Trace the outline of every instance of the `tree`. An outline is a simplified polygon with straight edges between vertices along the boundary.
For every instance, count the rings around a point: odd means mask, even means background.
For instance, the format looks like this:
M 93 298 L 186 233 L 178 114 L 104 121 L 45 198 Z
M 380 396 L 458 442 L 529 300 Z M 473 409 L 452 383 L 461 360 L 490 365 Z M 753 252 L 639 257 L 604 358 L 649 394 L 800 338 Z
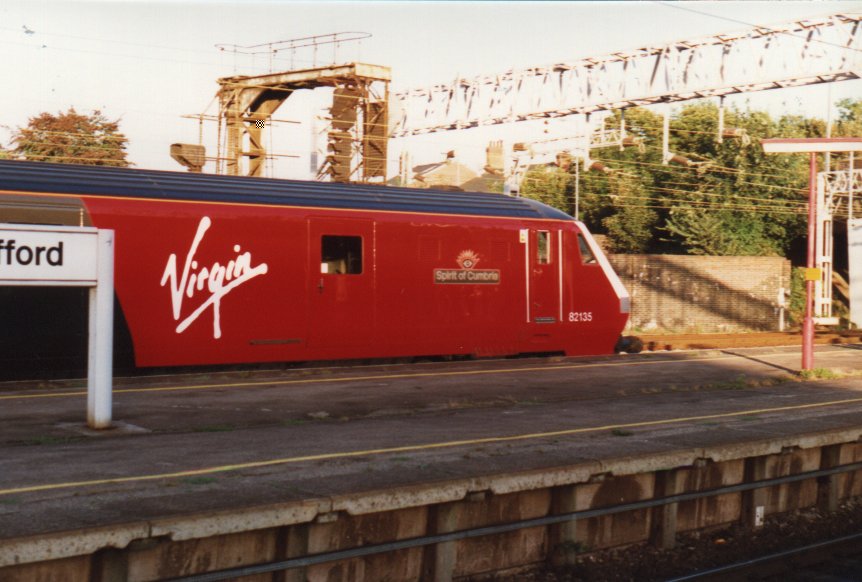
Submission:
M 862 136 L 862 100 L 843 99 L 836 104 L 839 110 L 839 117 L 833 131 L 833 135 L 841 137 L 857 137 Z
M 90 115 L 80 115 L 71 107 L 66 113 L 58 113 L 56 116 L 46 112 L 30 119 L 26 127 L 19 127 L 12 137 L 12 142 L 15 146 L 13 153 L 18 157 L 32 161 L 43 161 L 57 163 L 127 167 L 131 164 L 126 159 L 127 152 L 125 150 L 128 139 L 119 131 L 119 121 L 109 121 L 97 109 Z
M 611 172 L 580 172 L 580 216 L 593 232 L 607 234 L 615 252 L 663 252 L 726 255 L 787 255 L 805 235 L 807 222 L 805 210 L 808 163 L 805 156 L 766 155 L 758 143 L 762 138 L 823 137 L 827 131 L 823 120 L 800 115 L 771 116 L 768 112 L 726 108 L 724 129 L 744 130 L 718 139 L 718 108 L 715 103 L 703 102 L 683 106 L 670 120 L 669 149 L 675 160 L 665 164 L 662 145 L 662 117 L 645 108 L 632 108 L 625 111 L 627 133 L 642 140 L 644 147 L 609 147 L 592 150 L 589 156 Z M 575 177 L 568 183 L 555 171 L 530 171 L 521 192 L 571 212 Z M 862 100 L 846 99 L 837 103 L 839 114 L 832 134 L 838 136 L 862 136 Z M 620 127 L 621 115 L 617 110 L 606 119 L 607 128 Z
M 574 176 L 559 168 L 552 166 L 540 166 L 527 171 L 521 185 L 521 195 L 538 201 L 568 213 L 572 213 L 573 201 L 573 184 Z
M 604 148 L 592 151 L 591 157 L 613 171 L 609 174 L 593 172 L 582 174 L 580 187 L 582 216 L 589 227 L 619 241 L 616 252 L 679 252 L 695 254 L 787 254 L 792 242 L 804 235 L 804 187 L 807 182 L 805 160 L 796 156 L 766 156 L 758 144 L 758 137 L 811 137 L 823 135 L 826 126 L 819 120 L 788 115 L 775 121 L 767 112 L 727 109 L 724 128 L 741 128 L 750 139 L 725 138 L 718 142 L 718 107 L 713 103 L 698 103 L 685 106 L 670 119 L 669 151 L 688 164 L 662 163 L 662 118 L 646 109 L 634 108 L 625 111 L 627 133 L 643 140 L 645 148 Z M 620 126 L 620 113 L 616 112 L 608 119 L 609 127 Z M 848 103 L 844 118 L 851 119 L 854 111 Z
M 658 220 L 657 212 L 649 207 L 649 197 L 638 177 L 630 175 L 623 175 L 612 179 L 614 192 L 611 196 L 614 202 L 615 212 L 601 221 L 609 237 L 608 242 L 611 250 L 618 253 L 642 253 L 647 251 L 651 245 L 655 225 Z
M 764 233 L 764 223 L 760 217 L 752 213 L 742 213 L 726 210 L 706 211 L 685 207 L 671 211 L 672 217 L 667 221 L 665 230 L 685 241 L 688 253 L 696 255 L 739 256 L 767 256 L 779 254 L 775 246 Z
M 665 230 L 685 251 L 694 254 L 739 255 L 765 255 L 786 254 L 794 240 L 805 233 L 804 194 L 801 190 L 807 182 L 804 159 L 800 156 L 774 156 L 765 154 L 758 145 L 759 138 L 776 137 L 815 137 L 824 135 L 825 126 L 821 121 L 797 116 L 785 116 L 774 121 L 767 112 L 728 110 L 725 128 L 733 127 L 743 129 L 751 140 L 727 139 L 717 143 L 717 106 L 708 103 L 689 106 L 683 109 L 672 125 L 671 149 L 701 163 L 686 181 L 691 182 L 687 195 L 681 196 L 679 207 L 667 219 Z
M 591 171 L 581 174 L 581 210 L 584 221 L 594 231 L 608 234 L 608 247 L 616 253 L 641 253 L 659 250 L 662 244 L 657 235 L 658 229 L 666 221 L 668 188 L 672 188 L 673 173 L 661 165 L 661 149 L 654 144 L 660 144 L 662 121 L 660 116 L 647 109 L 633 108 L 625 112 L 627 135 L 641 139 L 647 147 L 610 147 L 593 150 L 590 157 L 610 169 L 610 173 Z M 619 111 L 613 113 L 607 127 L 619 127 L 621 120 Z

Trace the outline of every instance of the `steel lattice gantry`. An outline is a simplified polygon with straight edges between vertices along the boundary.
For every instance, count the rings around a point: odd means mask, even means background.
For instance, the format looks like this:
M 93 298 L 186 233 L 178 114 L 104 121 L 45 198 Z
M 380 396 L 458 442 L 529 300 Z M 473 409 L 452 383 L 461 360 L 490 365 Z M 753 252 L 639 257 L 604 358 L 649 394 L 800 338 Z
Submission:
M 225 152 L 225 173 L 232 175 L 262 176 L 267 152 L 262 138 L 264 129 L 269 123 L 273 114 L 296 90 L 323 87 L 334 87 L 332 114 L 332 130 L 328 135 L 331 153 L 327 162 L 327 170 L 335 181 L 348 181 L 356 171 L 361 169 L 363 179 L 385 176 L 385 166 L 388 119 L 387 99 L 390 70 L 386 67 L 357 63 L 251 76 L 237 76 L 218 79 L 219 123 L 224 126 Z M 243 171 L 242 158 L 248 158 L 248 167 Z M 359 166 L 355 168 L 351 165 L 354 158 L 359 159 Z
M 817 192 L 815 242 L 815 264 L 821 271 L 821 277 L 815 282 L 814 311 L 815 324 L 837 325 L 840 321 L 832 314 L 833 262 L 834 255 L 833 242 L 833 220 L 836 215 L 846 214 L 848 221 L 848 232 L 855 223 L 853 218 L 862 216 L 862 170 L 855 169 L 852 154 L 847 170 L 820 172 L 817 177 Z M 862 281 L 858 281 L 861 265 L 853 265 L 851 257 L 850 268 L 851 280 L 849 289 L 854 290 L 862 287 Z M 852 247 L 854 241 L 848 240 L 850 255 L 854 254 Z M 856 319 L 859 320 L 859 314 L 855 313 Z
M 727 34 L 616 53 L 608 56 L 507 72 L 499 75 L 457 80 L 454 84 L 405 91 L 394 94 L 391 136 L 398 137 L 431 132 L 553 117 L 715 96 L 862 78 L 862 14 L 835 14 L 827 17 L 774 26 L 760 26 L 738 34 Z

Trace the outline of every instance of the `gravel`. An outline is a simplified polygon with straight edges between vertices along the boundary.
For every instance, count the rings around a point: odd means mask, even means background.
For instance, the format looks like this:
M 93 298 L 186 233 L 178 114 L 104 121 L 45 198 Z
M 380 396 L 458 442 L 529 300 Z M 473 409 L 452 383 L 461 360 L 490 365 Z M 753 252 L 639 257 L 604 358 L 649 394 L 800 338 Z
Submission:
M 813 508 L 768 517 L 763 527 L 755 531 L 736 524 L 706 532 L 696 532 L 677 535 L 676 547 L 671 550 L 661 550 L 649 544 L 641 544 L 599 551 L 581 553 L 575 566 L 553 569 L 549 568 L 513 576 L 499 576 L 493 579 L 502 582 L 560 582 L 607 581 L 611 582 L 664 580 L 743 561 L 839 537 L 862 532 L 862 498 L 844 501 L 835 514 L 825 514 Z

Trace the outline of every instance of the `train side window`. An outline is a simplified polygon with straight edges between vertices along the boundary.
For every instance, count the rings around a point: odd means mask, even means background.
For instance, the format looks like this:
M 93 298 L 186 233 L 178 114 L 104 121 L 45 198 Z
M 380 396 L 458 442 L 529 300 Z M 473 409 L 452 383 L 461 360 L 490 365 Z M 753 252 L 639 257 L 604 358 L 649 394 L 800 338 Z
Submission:
M 538 264 L 550 264 L 550 233 L 546 231 L 537 231 L 537 258 Z
M 321 273 L 330 274 L 339 274 L 356 275 L 362 273 L 362 238 L 358 236 L 345 236 L 323 235 L 321 239 Z
M 582 234 L 578 233 L 577 235 L 582 264 L 595 264 L 597 261 L 593 253 Z

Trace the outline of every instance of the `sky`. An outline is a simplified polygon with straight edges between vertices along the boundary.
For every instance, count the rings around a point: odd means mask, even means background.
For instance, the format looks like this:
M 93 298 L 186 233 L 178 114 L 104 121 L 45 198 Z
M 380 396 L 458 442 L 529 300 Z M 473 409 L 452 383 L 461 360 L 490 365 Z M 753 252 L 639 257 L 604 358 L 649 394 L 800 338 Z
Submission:
M 0 144 L 8 147 L 9 133 L 43 111 L 56 113 L 74 107 L 80 114 L 98 110 L 110 119 L 120 119 L 121 130 L 129 137 L 129 159 L 139 168 L 182 170 L 168 155 L 171 142 L 198 142 L 198 122 L 181 116 L 203 112 L 214 98 L 218 77 L 268 72 L 267 59 L 246 57 L 217 49 L 216 44 L 247 45 L 347 31 L 370 33 L 370 38 L 341 47 L 335 56 L 321 49 L 316 58 L 321 61 L 358 61 L 392 67 L 392 91 L 449 82 L 453 79 L 603 55 L 620 50 L 743 30 L 750 24 L 773 24 L 842 12 L 862 12 L 862 1 L 776 2 L 423 2 L 147 1 L 105 2 L 26 0 L 0 0 L 0 77 L 5 85 L 0 93 Z M 279 160 L 273 170 L 278 177 L 303 179 L 309 176 L 308 155 L 311 148 L 311 121 L 329 97 L 296 93 L 275 115 L 301 123 L 279 126 L 271 132 L 275 151 L 298 156 Z M 862 80 L 728 97 L 728 105 L 826 118 L 831 104 L 843 98 L 862 98 Z M 437 161 L 452 148 L 469 164 L 480 165 L 488 138 L 512 139 L 524 132 L 502 125 L 492 133 L 449 132 L 433 134 L 415 142 L 393 143 L 393 154 L 403 147 L 413 148 L 413 163 Z M 294 56 L 294 67 L 312 66 L 313 53 L 298 51 Z M 203 135 L 210 155 L 215 149 L 215 124 L 209 123 Z

